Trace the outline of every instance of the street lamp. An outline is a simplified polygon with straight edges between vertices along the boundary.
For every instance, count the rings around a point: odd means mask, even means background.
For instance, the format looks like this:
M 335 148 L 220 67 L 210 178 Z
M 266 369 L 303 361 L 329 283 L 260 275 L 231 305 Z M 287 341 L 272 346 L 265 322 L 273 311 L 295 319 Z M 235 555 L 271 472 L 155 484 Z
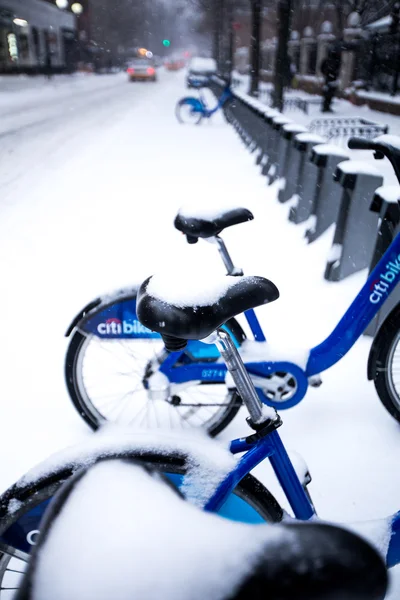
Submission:
M 84 33 L 84 30 L 81 30 L 80 16 L 81 16 L 84 10 L 82 4 L 78 2 L 74 2 L 71 6 L 71 11 L 75 14 L 77 21 L 78 43 L 78 57 L 79 63 L 83 63 L 84 59 L 83 58 L 83 54 L 82 41 Z
M 82 4 L 78 3 L 73 3 L 71 6 L 71 8 L 72 12 L 78 16 L 82 14 L 83 10 L 83 8 Z
M 68 7 L 68 0 L 56 0 L 56 4 L 59 9 L 64 10 Z

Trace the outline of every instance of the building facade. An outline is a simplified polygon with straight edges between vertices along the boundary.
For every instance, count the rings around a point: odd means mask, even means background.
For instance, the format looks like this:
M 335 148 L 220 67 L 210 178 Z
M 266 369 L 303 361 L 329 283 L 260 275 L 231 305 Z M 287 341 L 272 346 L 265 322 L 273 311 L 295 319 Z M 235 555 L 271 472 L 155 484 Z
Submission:
M 78 59 L 76 24 L 76 18 L 71 12 L 61 10 L 55 5 L 44 0 L 0 0 L 0 73 L 7 73 L 20 72 L 29 73 L 42 72 L 48 70 L 63 72 L 74 70 Z
M 340 18 L 332 5 L 320 6 L 319 0 L 310 0 L 303 10 L 297 10 L 294 14 L 288 52 L 291 64 L 291 72 L 295 75 L 292 80 L 292 85 L 311 93 L 321 93 L 324 85 L 324 78 L 320 69 L 330 48 L 334 48 L 340 53 L 341 59 L 340 73 L 337 81 L 339 93 L 346 97 L 351 97 L 358 101 L 374 92 L 387 94 L 393 96 L 400 93 L 400 5 L 396 2 L 390 13 L 388 8 L 378 11 L 382 16 L 374 21 L 363 24 L 360 14 L 354 13 Z M 276 13 L 272 9 L 265 11 L 262 25 L 261 64 L 261 78 L 268 82 L 273 81 L 277 48 Z M 251 29 L 248 15 L 246 20 L 238 13 L 239 29 L 235 42 L 235 67 L 241 73 L 249 73 L 250 54 L 249 50 Z

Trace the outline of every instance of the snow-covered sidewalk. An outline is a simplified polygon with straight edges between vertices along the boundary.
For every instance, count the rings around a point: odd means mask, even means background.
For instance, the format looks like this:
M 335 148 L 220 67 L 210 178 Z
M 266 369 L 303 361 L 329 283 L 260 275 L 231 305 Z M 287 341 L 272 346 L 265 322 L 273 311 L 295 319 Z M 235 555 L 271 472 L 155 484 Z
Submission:
M 0 390 L 3 402 L 0 436 L 3 459 L 0 468 L 0 485 L 3 489 L 48 454 L 91 435 L 70 404 L 63 382 L 63 363 L 66 346 L 64 332 L 75 313 L 103 291 L 139 282 L 165 264 L 206 264 L 211 271 L 224 272 L 214 247 L 203 242 L 190 247 L 172 226 L 175 213 L 182 204 L 227 201 L 244 204 L 254 212 L 255 220 L 228 230 L 223 236 L 234 258 L 247 274 L 263 275 L 273 280 L 281 290 L 280 300 L 257 311 L 272 343 L 311 347 L 327 336 L 364 281 L 367 273 L 360 273 L 339 284 L 324 282 L 323 274 L 333 231 L 309 247 L 303 239 L 304 227 L 291 225 L 287 219 L 288 208 L 276 202 L 276 188 L 268 188 L 253 160 L 220 114 L 200 127 L 179 126 L 174 117 L 175 101 L 185 93 L 182 73 L 164 73 L 158 85 L 123 85 L 118 76 L 109 78 L 108 101 L 97 104 L 94 95 L 90 108 L 72 118 L 67 114 L 41 133 L 38 127 L 36 143 L 29 137 L 30 154 L 15 140 L 16 155 L 24 158 L 26 164 L 17 163 L 12 180 L 0 163 L 0 250 L 2 269 L 0 296 L 2 341 Z M 365 373 L 370 340 L 361 339 L 348 356 L 323 376 L 323 387 L 310 391 L 301 405 L 282 414 L 284 423 L 281 433 L 288 447 L 299 451 L 306 459 L 314 479 L 310 487 L 320 517 L 339 521 L 353 521 L 386 516 L 400 508 L 400 427 L 385 411 Z M 246 429 L 242 412 L 223 435 L 224 440 L 244 433 Z M 270 469 L 264 464 L 256 470 L 259 477 L 277 491 Z M 395 570 L 393 600 L 400 593 L 400 573 Z M 7 166 L 15 150 L 11 142 Z

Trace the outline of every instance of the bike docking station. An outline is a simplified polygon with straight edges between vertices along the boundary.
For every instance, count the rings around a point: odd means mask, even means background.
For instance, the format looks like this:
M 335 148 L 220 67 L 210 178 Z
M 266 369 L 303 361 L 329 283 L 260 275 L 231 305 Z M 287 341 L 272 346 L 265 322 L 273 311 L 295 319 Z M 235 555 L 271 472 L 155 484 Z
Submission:
M 369 139 L 389 132 L 387 126 L 360 118 L 344 118 L 338 117 L 315 119 L 306 127 L 295 122 L 284 114 L 239 90 L 233 90 L 233 100 L 224 106 L 224 112 L 244 143 L 251 152 L 257 151 L 256 165 L 260 167 L 269 185 L 279 180 L 278 199 L 280 203 L 291 202 L 288 220 L 295 224 L 306 223 L 305 237 L 310 244 L 335 224 L 333 244 L 326 263 L 325 280 L 338 281 L 365 268 L 373 268 L 400 228 L 400 211 L 397 205 L 397 186 L 382 187 L 383 179 L 376 168 L 351 159 L 349 151 L 331 141 L 343 142 L 353 136 L 363 136 Z M 368 328 L 370 332 L 374 330 L 400 297 L 400 289 Z M 224 82 L 214 77 L 211 86 L 216 95 L 220 94 Z M 369 204 L 374 196 L 371 211 Z M 396 201 L 389 198 L 396 196 Z
M 296 168 L 298 165 L 295 160 L 296 153 L 293 144 L 294 137 L 298 134 L 307 132 L 306 127 L 294 123 L 290 123 L 283 126 L 282 128 L 278 150 L 278 155 L 277 170 L 276 174 L 278 179 L 284 178 L 287 183 L 283 182 L 283 187 L 279 190 L 278 198 L 282 203 L 282 193 L 288 183 L 296 174 Z
M 336 222 L 339 211 L 338 192 L 338 185 L 333 178 L 337 165 L 341 162 L 349 159 L 349 154 L 346 150 L 330 144 L 315 145 L 311 152 L 311 162 L 315 168 L 314 181 L 316 181 L 315 190 L 313 197 L 313 204 L 310 217 L 311 225 L 304 234 L 309 244 L 319 238 L 330 226 Z
M 389 185 L 380 187 L 376 189 L 373 197 L 370 210 L 378 214 L 378 232 L 369 269 L 369 273 L 371 273 L 396 236 L 400 231 L 400 209 L 399 205 L 400 191 L 400 186 L 396 185 Z M 398 285 L 380 310 L 371 322 L 365 332 L 365 335 L 374 336 L 388 315 L 397 305 L 400 301 L 400 289 Z
M 313 195 L 317 182 L 317 172 L 310 161 L 312 149 L 317 145 L 323 144 L 325 140 L 321 136 L 310 133 L 301 133 L 294 136 L 293 143 L 292 162 L 289 166 L 288 176 L 285 185 L 279 195 L 279 199 L 282 203 L 292 200 L 297 203 L 290 208 L 289 216 L 289 220 L 296 224 L 306 221 L 310 217 L 313 205 Z
M 347 160 L 337 166 L 333 179 L 342 186 L 342 196 L 339 205 L 339 212 L 337 218 L 331 253 L 328 259 L 324 276 L 327 281 L 338 281 L 361 270 L 369 267 L 374 249 L 379 216 L 374 212 L 369 210 L 374 191 L 382 185 L 383 178 L 377 169 L 368 164 L 357 161 Z
M 262 122 L 263 120 L 263 127 L 260 127 L 260 123 L 256 130 L 256 134 L 259 146 L 259 155 L 257 156 L 256 165 L 264 167 L 264 166 L 268 161 L 268 157 L 271 150 L 271 143 L 272 137 L 271 133 L 272 125 L 272 119 L 279 116 L 279 112 L 273 109 L 266 109 L 263 113 Z
M 266 141 L 265 148 L 265 156 L 262 162 L 262 175 L 267 177 L 270 168 L 272 164 L 271 158 L 270 157 L 274 150 L 276 146 L 276 133 L 274 129 L 274 118 L 281 118 L 282 114 L 272 109 L 273 110 L 268 110 L 265 114 L 265 122 L 268 129 L 265 134 Z
M 281 137 L 281 133 L 285 125 L 292 124 L 291 120 L 281 115 L 272 118 L 272 130 L 270 150 L 268 158 L 268 161 L 264 167 L 263 172 L 267 177 L 268 184 L 272 183 L 278 179 L 278 167 L 279 155 L 281 151 L 280 147 Z

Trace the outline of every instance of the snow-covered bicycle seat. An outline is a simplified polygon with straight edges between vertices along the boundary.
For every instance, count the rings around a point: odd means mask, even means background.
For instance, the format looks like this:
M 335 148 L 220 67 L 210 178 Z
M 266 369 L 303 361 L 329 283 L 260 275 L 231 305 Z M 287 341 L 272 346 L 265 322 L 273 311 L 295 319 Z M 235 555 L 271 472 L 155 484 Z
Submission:
M 15 600 L 246 600 L 378 600 L 384 599 L 387 583 L 386 567 L 378 554 L 367 542 L 347 530 L 323 524 L 250 525 L 231 521 L 203 511 L 186 501 L 165 477 L 153 469 L 128 460 L 108 459 L 80 472 L 68 480 L 53 499 L 43 521 L 38 545 L 33 551 L 27 572 Z
M 270 281 L 262 277 L 253 276 L 249 277 L 224 276 L 212 277 L 207 273 L 202 277 L 197 274 L 176 272 L 169 274 L 165 272 L 148 278 L 141 286 L 138 293 L 136 310 L 140 322 L 151 330 L 161 334 L 167 349 L 177 350 L 186 346 L 186 340 L 199 340 L 205 338 L 231 318 L 247 310 L 276 300 L 279 296 L 278 288 Z
M 243 207 L 227 208 L 214 208 L 182 207 L 179 211 L 175 219 L 174 224 L 177 229 L 188 236 L 188 241 L 194 243 L 200 238 L 209 238 L 217 235 L 224 229 L 228 227 L 248 221 L 253 220 L 253 215 L 248 209 Z

